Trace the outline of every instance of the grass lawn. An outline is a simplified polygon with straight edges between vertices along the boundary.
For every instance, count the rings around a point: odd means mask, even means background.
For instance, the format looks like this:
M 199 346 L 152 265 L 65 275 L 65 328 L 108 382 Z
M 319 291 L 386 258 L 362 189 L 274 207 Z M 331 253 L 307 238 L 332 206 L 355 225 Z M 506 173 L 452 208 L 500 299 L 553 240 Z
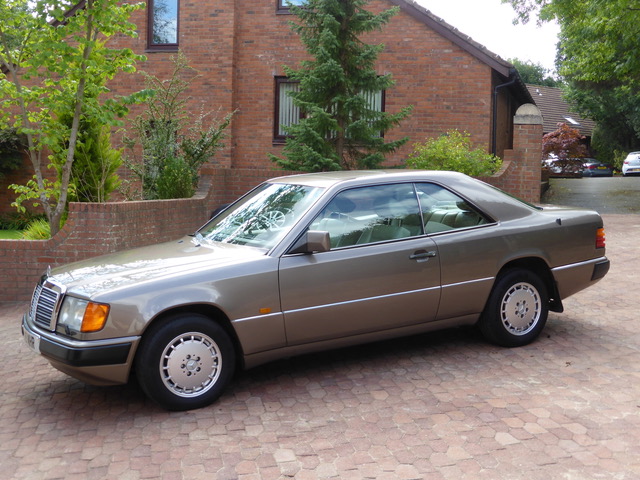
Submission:
M 4 230 L 0 229 L 0 239 L 20 239 L 22 235 L 22 231 L 18 230 Z

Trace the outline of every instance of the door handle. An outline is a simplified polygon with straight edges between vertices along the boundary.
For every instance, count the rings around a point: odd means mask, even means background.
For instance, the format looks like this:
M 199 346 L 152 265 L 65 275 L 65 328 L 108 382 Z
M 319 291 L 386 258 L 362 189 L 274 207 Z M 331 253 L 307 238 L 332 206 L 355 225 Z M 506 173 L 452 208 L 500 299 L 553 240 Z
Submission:
M 422 262 L 427 261 L 429 258 L 436 257 L 436 252 L 434 251 L 419 250 L 415 252 L 408 258 Z

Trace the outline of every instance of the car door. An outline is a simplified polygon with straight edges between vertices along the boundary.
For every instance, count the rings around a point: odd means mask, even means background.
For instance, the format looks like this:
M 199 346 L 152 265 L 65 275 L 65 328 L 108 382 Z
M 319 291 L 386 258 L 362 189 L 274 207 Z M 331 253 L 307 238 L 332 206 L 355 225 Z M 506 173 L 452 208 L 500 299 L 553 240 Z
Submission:
M 310 225 L 309 230 L 329 231 L 332 248 L 326 252 L 310 254 L 286 255 L 281 259 L 279 276 L 282 312 L 283 310 L 288 344 L 293 345 L 344 337 L 412 325 L 433 320 L 437 312 L 440 295 L 440 268 L 437 248 L 434 241 L 424 235 L 417 198 L 413 184 L 408 183 L 355 188 L 341 192 L 330 202 Z
M 499 251 L 505 249 L 503 233 L 497 230 L 495 222 L 477 209 L 469 202 L 457 194 L 439 185 L 431 183 L 417 183 L 415 186 L 420 200 L 421 210 L 426 232 L 436 243 L 442 271 L 441 280 L 441 296 L 437 320 L 458 317 L 477 316 L 483 309 L 494 281 L 496 270 L 496 258 L 499 258 Z

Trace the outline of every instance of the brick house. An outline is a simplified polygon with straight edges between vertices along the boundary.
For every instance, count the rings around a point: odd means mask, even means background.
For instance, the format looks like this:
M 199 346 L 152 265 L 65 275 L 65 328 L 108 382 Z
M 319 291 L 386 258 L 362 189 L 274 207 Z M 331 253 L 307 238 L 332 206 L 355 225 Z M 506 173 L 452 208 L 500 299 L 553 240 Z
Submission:
M 147 55 L 148 60 L 138 68 L 164 79 L 172 70 L 171 57 L 180 49 L 200 75 L 190 88 L 190 106 L 194 112 L 220 110 L 221 114 L 237 110 L 224 148 L 215 159 L 215 169 L 244 169 L 273 171 L 275 166 L 267 157 L 267 152 L 280 154 L 284 140 L 277 128 L 286 121 L 285 114 L 276 109 L 280 98 L 288 98 L 281 90 L 287 86 L 282 65 L 296 67 L 305 56 L 301 43 L 288 24 L 293 18 L 284 4 L 286 0 L 271 0 L 222 2 L 218 0 L 148 0 L 146 9 L 136 12 L 132 20 L 139 28 L 138 39 L 120 38 L 111 41 Z M 531 96 L 512 65 L 492 53 L 411 0 L 372 0 L 369 9 L 377 12 L 397 4 L 401 10 L 382 31 L 373 34 L 365 41 L 385 44 L 385 49 L 379 57 L 378 72 L 393 74 L 397 85 L 382 95 L 379 106 L 389 112 L 396 112 L 404 106 L 413 105 L 413 113 L 400 126 L 387 134 L 389 139 L 409 136 L 411 141 L 386 161 L 388 165 L 400 165 L 410 152 L 412 143 L 436 136 L 450 129 L 466 130 L 471 134 L 473 141 L 502 157 L 505 150 L 513 147 L 513 115 L 520 105 L 532 102 Z M 109 84 L 116 93 L 130 92 L 142 88 L 142 78 L 138 75 L 121 75 Z M 0 202 L 3 209 L 11 202 L 3 187 Z M 238 185 L 239 192 L 257 183 L 252 178 L 247 185 Z M 9 178 L 13 183 L 21 179 Z
M 296 67 L 305 54 L 298 38 L 287 24 L 293 18 L 282 4 L 285 0 L 237 1 L 222 3 L 218 0 L 183 1 L 173 0 L 151 0 L 146 11 L 138 12 L 134 21 L 140 28 L 139 38 L 132 46 L 137 51 L 147 53 L 148 61 L 142 68 L 159 76 L 165 71 L 172 51 L 181 49 L 203 76 L 191 93 L 194 103 L 203 103 L 209 108 L 220 108 L 225 112 L 237 110 L 228 149 L 220 160 L 220 166 L 234 168 L 271 168 L 265 152 L 279 153 L 282 142 L 277 130 L 280 120 L 275 109 L 284 65 Z M 383 109 L 394 112 L 409 104 L 414 105 L 414 112 L 400 127 L 389 134 L 395 137 L 409 135 L 412 141 L 422 141 L 452 128 L 464 129 L 470 132 L 475 141 L 500 155 L 512 145 L 512 117 L 520 104 L 531 102 L 531 96 L 511 65 L 488 51 L 410 0 L 373 0 L 370 9 L 377 12 L 397 4 L 401 10 L 381 32 L 373 34 L 367 41 L 386 44 L 379 60 L 379 73 L 392 72 L 397 85 L 385 93 Z M 177 29 L 155 44 L 152 32 L 153 11 L 168 4 L 176 6 Z M 409 145 L 388 161 L 398 165 L 410 151 Z M 497 87 L 497 108 L 494 113 L 494 95 Z

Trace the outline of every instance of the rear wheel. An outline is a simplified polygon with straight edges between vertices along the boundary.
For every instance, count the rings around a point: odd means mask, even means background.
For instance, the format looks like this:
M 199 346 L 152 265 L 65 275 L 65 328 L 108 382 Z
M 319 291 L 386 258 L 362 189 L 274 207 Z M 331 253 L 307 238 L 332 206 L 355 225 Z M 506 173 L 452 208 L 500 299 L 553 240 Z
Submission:
M 201 408 L 210 404 L 218 398 L 232 377 L 235 366 L 235 359 L 233 345 L 229 337 L 222 327 L 208 318 L 200 315 L 181 315 L 168 318 L 150 328 L 143 337 L 136 359 L 136 374 L 141 387 L 149 398 L 168 410 L 185 410 Z
M 547 289 L 543 281 L 534 273 L 528 270 L 517 268 L 506 271 L 499 276 L 489 297 L 487 304 L 479 322 L 479 327 L 485 338 L 494 343 L 508 347 L 513 347 L 525 345 L 536 339 L 543 329 L 547 319 L 549 306 Z

